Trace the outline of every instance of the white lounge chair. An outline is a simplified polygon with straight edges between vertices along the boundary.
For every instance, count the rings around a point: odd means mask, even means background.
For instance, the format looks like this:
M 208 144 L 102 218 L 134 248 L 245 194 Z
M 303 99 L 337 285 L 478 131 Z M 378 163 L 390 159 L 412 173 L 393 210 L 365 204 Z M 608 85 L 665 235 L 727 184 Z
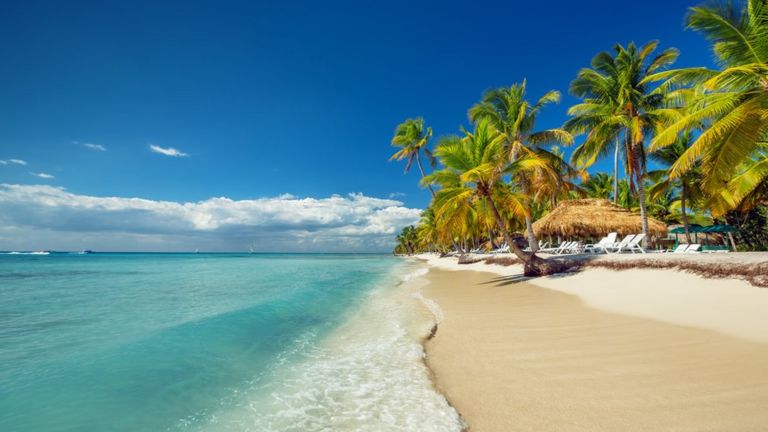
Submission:
M 605 246 L 606 251 L 616 252 L 624 248 L 628 243 L 632 241 L 632 239 L 637 235 L 633 234 L 632 234 L 625 236 L 621 241 L 612 245 Z
M 642 253 L 646 253 L 644 249 L 642 248 L 641 241 L 645 238 L 645 234 L 641 233 L 636 235 L 625 247 L 620 249 L 615 252 L 620 253 L 624 250 L 630 251 L 632 253 L 638 252 Z
M 601 252 L 607 253 L 606 247 L 613 245 L 616 241 L 617 234 L 616 232 L 612 232 L 595 244 L 588 244 L 584 247 L 584 251 L 587 252 L 597 253 Z
M 498 248 L 490 252 L 492 254 L 506 253 L 510 251 L 510 246 L 505 243 Z
M 549 253 L 549 254 L 553 253 L 561 247 L 559 246 L 555 247 L 547 247 L 539 249 L 538 253 L 539 252 L 544 253 Z
M 560 249 L 555 253 L 560 254 L 567 254 L 578 253 L 580 248 L 579 246 L 579 242 L 577 241 L 571 241 L 563 244 Z
M 549 243 L 542 240 L 540 240 L 539 239 L 538 244 L 537 252 L 542 251 L 547 248 L 548 244 Z M 530 246 L 524 249 L 525 252 L 530 252 L 532 251 L 530 247 Z
M 689 244 L 679 244 L 675 249 L 670 252 L 673 253 L 685 253 L 686 250 L 689 246 Z
M 700 253 L 700 250 L 699 250 L 701 246 L 700 244 L 691 244 L 685 251 L 685 253 Z
M 566 242 L 562 242 L 559 246 L 540 249 L 540 251 L 539 252 L 551 254 L 556 254 L 560 253 L 563 249 L 569 246 L 571 242 L 567 241 Z
M 561 250 L 561 254 L 576 254 L 583 253 L 584 249 L 583 245 L 578 241 L 573 241 L 567 248 L 562 251 Z

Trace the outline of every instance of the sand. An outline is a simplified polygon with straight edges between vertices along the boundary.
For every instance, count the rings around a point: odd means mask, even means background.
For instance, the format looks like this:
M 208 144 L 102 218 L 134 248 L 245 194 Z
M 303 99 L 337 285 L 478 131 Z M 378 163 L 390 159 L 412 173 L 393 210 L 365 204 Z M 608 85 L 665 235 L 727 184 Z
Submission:
M 698 276 L 665 270 L 613 271 L 595 268 L 574 275 L 521 282 L 516 268 L 476 264 L 468 268 L 497 272 L 447 271 L 458 267 L 450 260 L 434 260 L 422 293 L 441 307 L 443 317 L 435 337 L 426 342 L 427 363 L 433 371 L 436 385 L 464 417 L 472 431 L 761 431 L 768 429 L 768 317 L 768 291 L 737 280 L 704 280 Z

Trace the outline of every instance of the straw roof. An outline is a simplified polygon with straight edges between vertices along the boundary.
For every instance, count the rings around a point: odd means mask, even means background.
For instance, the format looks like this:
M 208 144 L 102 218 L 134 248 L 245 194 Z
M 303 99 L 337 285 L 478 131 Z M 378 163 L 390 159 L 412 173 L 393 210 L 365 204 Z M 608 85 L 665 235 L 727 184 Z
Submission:
M 584 238 L 600 238 L 611 232 L 616 232 L 621 236 L 642 232 L 640 215 L 635 214 L 604 199 L 580 199 L 578 200 L 562 201 L 548 214 L 537 221 L 533 225 L 534 232 L 538 237 L 549 236 Z M 648 217 L 649 235 L 658 237 L 666 234 L 667 228 L 663 222 Z

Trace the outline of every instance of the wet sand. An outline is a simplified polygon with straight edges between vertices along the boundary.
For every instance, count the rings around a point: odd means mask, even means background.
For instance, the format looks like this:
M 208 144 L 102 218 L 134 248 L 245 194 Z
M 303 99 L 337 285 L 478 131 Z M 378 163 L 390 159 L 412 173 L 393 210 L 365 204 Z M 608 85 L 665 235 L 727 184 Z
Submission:
M 715 331 L 596 309 L 588 306 L 577 296 L 519 281 L 513 277 L 473 271 L 447 271 L 433 267 L 426 277 L 430 283 L 423 288 L 424 296 L 433 300 L 442 308 L 444 315 L 435 337 L 426 343 L 428 364 L 434 373 L 436 385 L 463 416 L 472 431 L 762 431 L 768 430 L 768 344 Z M 568 285 L 568 276 L 556 283 Z

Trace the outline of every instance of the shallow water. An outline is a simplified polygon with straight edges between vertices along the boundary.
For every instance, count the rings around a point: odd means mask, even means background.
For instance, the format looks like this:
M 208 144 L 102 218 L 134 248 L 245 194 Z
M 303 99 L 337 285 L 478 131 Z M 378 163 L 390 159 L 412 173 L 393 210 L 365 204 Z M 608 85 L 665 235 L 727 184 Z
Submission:
M 423 352 L 416 336 L 408 331 L 406 323 L 413 298 L 396 289 L 403 276 L 417 268 L 393 257 L 370 255 L 126 254 L 55 255 L 44 256 L 0 255 L 0 430 L 27 431 L 80 431 L 237 430 L 241 431 L 402 430 L 440 431 L 461 430 L 457 414 L 432 387 L 422 361 Z

